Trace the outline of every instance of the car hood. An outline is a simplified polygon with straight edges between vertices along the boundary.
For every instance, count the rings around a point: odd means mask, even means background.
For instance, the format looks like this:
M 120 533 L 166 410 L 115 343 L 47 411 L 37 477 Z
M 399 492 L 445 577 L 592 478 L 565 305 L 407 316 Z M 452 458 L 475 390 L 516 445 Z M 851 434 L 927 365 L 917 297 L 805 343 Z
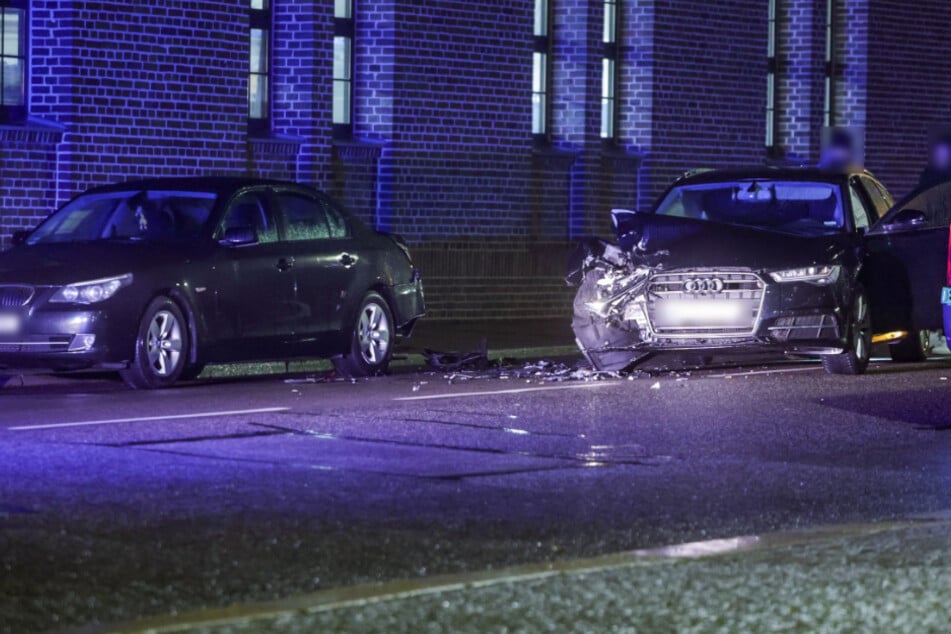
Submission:
M 771 270 L 829 263 L 837 259 L 848 246 L 848 237 L 842 233 L 813 236 L 800 236 L 792 234 L 691 219 L 643 214 L 637 214 L 617 219 L 617 230 L 620 246 L 627 250 L 639 245 L 649 252 L 669 251 L 662 259 L 665 268 L 718 267 L 741 267 L 756 270 Z
M 146 269 L 165 267 L 183 263 L 188 257 L 186 251 L 180 247 L 145 243 L 122 243 L 97 242 L 93 243 L 80 243 L 16 246 L 0 254 L 0 284 L 26 284 L 40 286 L 56 286 L 132 273 L 138 273 Z

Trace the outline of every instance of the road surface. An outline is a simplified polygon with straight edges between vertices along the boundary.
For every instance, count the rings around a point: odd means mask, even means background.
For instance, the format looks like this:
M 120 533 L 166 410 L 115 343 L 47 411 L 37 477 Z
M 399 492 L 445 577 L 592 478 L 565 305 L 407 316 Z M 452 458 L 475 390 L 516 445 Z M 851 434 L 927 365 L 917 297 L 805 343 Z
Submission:
M 309 382 L 308 376 L 276 376 L 198 383 L 160 392 L 131 392 L 110 378 L 52 379 L 9 384 L 0 393 L 0 632 L 23 634 L 166 615 L 203 608 L 277 599 L 343 586 L 581 558 L 677 543 L 831 525 L 878 522 L 951 508 L 951 361 L 938 360 L 912 366 L 876 362 L 865 377 L 829 377 L 814 363 L 757 364 L 644 374 L 628 379 L 550 381 L 551 376 L 469 378 L 422 371 L 354 382 Z

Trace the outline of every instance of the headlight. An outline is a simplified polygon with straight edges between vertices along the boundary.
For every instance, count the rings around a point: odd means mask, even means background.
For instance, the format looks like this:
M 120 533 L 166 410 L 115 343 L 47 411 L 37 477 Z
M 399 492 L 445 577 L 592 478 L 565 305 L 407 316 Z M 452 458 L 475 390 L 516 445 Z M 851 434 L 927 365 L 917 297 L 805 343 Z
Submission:
M 122 288 L 131 285 L 133 278 L 132 274 L 127 274 L 120 276 L 71 284 L 61 288 L 51 297 L 50 302 L 83 304 L 93 304 L 109 299 Z
M 774 281 L 782 283 L 789 282 L 806 282 L 821 285 L 825 285 L 833 283 L 838 279 L 841 267 L 838 265 L 826 265 L 822 266 L 812 266 L 771 272 L 770 275 Z

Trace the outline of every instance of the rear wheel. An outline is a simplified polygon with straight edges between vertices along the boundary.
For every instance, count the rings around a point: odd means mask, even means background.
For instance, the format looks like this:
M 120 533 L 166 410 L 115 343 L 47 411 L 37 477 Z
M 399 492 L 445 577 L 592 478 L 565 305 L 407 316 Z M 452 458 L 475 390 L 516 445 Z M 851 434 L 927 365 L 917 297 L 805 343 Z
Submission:
M 889 344 L 889 351 L 892 360 L 896 362 L 917 362 L 924 361 L 932 353 L 931 331 L 923 330 L 916 333 L 911 333 L 903 339 L 895 343 Z
M 392 313 L 387 303 L 379 294 L 371 292 L 364 299 L 353 328 L 349 353 L 334 360 L 335 366 L 339 372 L 348 376 L 355 377 L 375 376 L 385 373 L 391 360 L 394 338 Z
M 135 389 L 156 389 L 170 387 L 180 378 L 186 366 L 188 345 L 188 329 L 184 316 L 175 302 L 166 297 L 158 297 L 151 302 L 145 311 L 139 327 L 135 345 L 134 357 L 128 368 L 119 372 L 128 387 Z
M 848 348 L 841 354 L 824 356 L 823 363 L 825 370 L 830 374 L 858 375 L 864 373 L 869 363 L 872 337 L 870 314 L 867 295 L 862 287 L 858 287 L 855 291 L 855 295 L 849 328 Z

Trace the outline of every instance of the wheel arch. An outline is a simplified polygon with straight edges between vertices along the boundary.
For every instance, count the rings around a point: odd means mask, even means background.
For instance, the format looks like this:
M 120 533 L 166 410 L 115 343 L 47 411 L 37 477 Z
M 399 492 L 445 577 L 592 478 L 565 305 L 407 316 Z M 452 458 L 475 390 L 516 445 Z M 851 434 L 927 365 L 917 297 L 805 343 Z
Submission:
M 195 310 L 191 301 L 186 294 L 179 289 L 173 287 L 156 293 L 149 302 L 158 297 L 165 296 L 172 300 L 179 308 L 185 317 L 189 336 L 188 344 L 189 348 L 187 360 L 189 364 L 193 364 L 199 361 L 199 354 L 198 354 L 200 335 L 197 313 Z

